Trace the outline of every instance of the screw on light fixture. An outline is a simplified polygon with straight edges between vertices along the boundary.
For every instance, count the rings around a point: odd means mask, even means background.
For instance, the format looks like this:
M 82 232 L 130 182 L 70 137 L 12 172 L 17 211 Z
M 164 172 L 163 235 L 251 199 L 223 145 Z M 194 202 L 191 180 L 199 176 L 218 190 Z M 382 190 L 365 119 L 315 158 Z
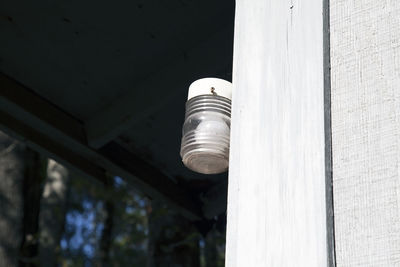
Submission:
M 228 169 L 229 161 L 230 125 L 232 84 L 225 80 L 214 78 L 205 78 L 195 81 L 190 85 L 186 105 L 185 121 L 183 126 L 182 133 L 181 151 L 180 152 L 184 165 L 193 171 L 204 174 L 215 174 L 224 172 Z

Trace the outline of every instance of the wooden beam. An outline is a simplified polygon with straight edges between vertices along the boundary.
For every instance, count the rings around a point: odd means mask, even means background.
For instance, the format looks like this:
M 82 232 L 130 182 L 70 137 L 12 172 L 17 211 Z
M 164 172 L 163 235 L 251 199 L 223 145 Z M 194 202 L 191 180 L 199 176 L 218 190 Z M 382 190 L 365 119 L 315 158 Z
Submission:
M 85 122 L 85 126 L 88 136 L 89 145 L 95 148 L 99 148 L 115 138 L 134 124 L 151 114 L 162 108 L 166 103 L 179 94 L 186 94 L 186 89 L 193 80 L 206 76 L 213 75 L 226 69 L 231 69 L 232 55 L 232 29 L 224 28 L 202 43 L 183 54 L 182 58 L 160 70 L 141 82 L 136 87 L 132 89 L 131 93 L 110 104 L 109 107 L 98 113 L 97 116 Z
M 83 124 L 79 121 L 42 98 L 29 89 L 3 74 L 0 74 L 0 128 L 23 139 L 27 140 L 27 144 L 77 169 L 89 176 L 102 180 L 104 179 L 106 171 L 113 175 L 121 176 L 129 183 L 139 190 L 151 197 L 164 199 L 190 219 L 198 219 L 202 218 L 201 208 L 198 200 L 183 188 L 180 187 L 167 176 L 149 164 L 137 158 L 132 162 L 133 156 L 117 144 L 113 144 L 100 151 L 90 148 L 87 144 Z
M 317 0 L 302 1 L 280 0 L 238 0 L 236 6 L 232 110 L 230 163 L 229 174 L 226 267 L 250 266 L 254 267 L 269 266 L 289 267 L 294 266 L 322 267 L 331 265 L 327 227 L 326 164 L 326 145 L 325 127 L 329 125 L 325 123 L 324 54 L 323 40 L 324 36 L 323 1 Z
M 106 170 L 94 164 L 72 150 L 50 139 L 45 135 L 37 131 L 4 111 L 0 111 L 0 124 L 1 130 L 25 143 L 29 146 L 50 158 L 54 159 L 70 168 L 73 168 L 79 171 L 79 173 L 91 178 L 94 178 L 103 184 L 106 182 Z

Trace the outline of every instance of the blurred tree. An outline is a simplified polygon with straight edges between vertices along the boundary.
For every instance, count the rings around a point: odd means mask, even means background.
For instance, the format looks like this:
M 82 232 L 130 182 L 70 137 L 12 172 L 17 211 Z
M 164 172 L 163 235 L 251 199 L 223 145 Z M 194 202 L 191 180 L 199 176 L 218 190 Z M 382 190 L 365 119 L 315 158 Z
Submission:
M 66 205 L 65 222 L 60 244 L 61 250 L 59 261 L 60 266 L 94 266 L 96 259 L 96 252 L 97 251 L 102 229 L 103 214 L 102 199 L 104 196 L 104 186 L 100 184 L 84 178 L 76 174 L 69 176 L 68 198 L 66 200 Z
M 110 250 L 112 246 L 113 238 L 112 231 L 113 233 L 113 226 L 115 206 L 113 200 L 107 198 L 104 202 L 103 208 L 104 214 L 104 223 L 103 228 L 101 234 L 99 251 L 100 257 L 99 261 L 97 265 L 97 266 L 102 267 L 109 267 L 110 265 Z
M 151 201 L 151 209 L 149 213 L 149 252 L 148 267 L 184 267 L 188 266 L 193 267 L 200 267 L 200 252 L 199 247 L 200 235 L 194 224 L 175 212 L 168 209 L 162 201 L 156 200 Z
M 149 199 L 136 191 L 121 178 L 110 176 L 108 184 L 102 184 L 82 177 L 78 174 L 70 171 L 53 160 L 47 160 L 21 143 L 0 132 L 0 267 L 34 267 L 38 266 L 53 267 L 57 266 L 68 267 L 96 266 L 101 267 L 145 267 L 224 267 L 225 231 L 224 215 L 209 221 L 191 222 L 172 210 L 162 201 Z
M 42 196 L 39 218 L 40 237 L 39 241 L 39 253 L 40 265 L 43 266 L 54 267 L 57 263 L 57 259 L 60 254 L 60 243 L 65 221 L 67 194 L 68 190 L 69 172 L 65 167 L 53 160 L 49 160 L 47 170 L 47 175 Z
M 133 266 L 146 266 L 147 259 L 148 223 L 146 211 L 149 202 L 147 198 L 136 191 L 120 178 L 115 176 L 114 185 L 114 189 L 112 195 L 113 202 L 115 207 L 114 214 L 112 240 L 112 244 L 110 248 L 110 261 L 114 267 Z
M 30 267 L 39 266 L 38 248 L 39 240 L 39 222 L 40 202 L 43 189 L 43 184 L 47 175 L 47 164 L 48 160 L 35 151 L 32 150 L 26 147 L 24 153 L 25 157 L 23 158 L 25 166 L 24 174 L 23 191 L 24 206 L 23 207 L 23 237 L 20 252 L 20 266 Z
M 215 225 L 207 234 L 204 238 L 203 254 L 204 259 L 204 263 L 202 267 L 225 267 L 225 233 L 222 233 L 220 229 L 218 229 Z
M 25 147 L 5 134 L 0 131 L 0 266 L 4 266 L 11 267 L 18 266 L 19 250 L 22 240 L 22 230 L 23 226 L 22 222 L 23 216 L 23 195 L 22 195 L 24 175 L 25 171 L 24 156 Z
M 40 208 L 40 202 L 43 186 L 43 182 L 46 176 L 47 159 L 40 156 L 40 154 L 30 149 L 21 143 L 1 132 L 0 133 L 0 201 L 1 205 L 0 228 L 0 262 L 3 260 L 2 266 L 38 266 L 38 245 L 39 227 L 38 220 Z
M 132 189 L 119 177 L 112 178 L 112 183 L 105 186 L 82 179 L 71 177 L 71 186 L 69 195 L 67 217 L 64 235 L 61 244 L 63 255 L 61 262 L 62 266 L 138 266 L 142 267 L 146 265 L 147 247 L 147 218 L 145 210 L 147 200 Z

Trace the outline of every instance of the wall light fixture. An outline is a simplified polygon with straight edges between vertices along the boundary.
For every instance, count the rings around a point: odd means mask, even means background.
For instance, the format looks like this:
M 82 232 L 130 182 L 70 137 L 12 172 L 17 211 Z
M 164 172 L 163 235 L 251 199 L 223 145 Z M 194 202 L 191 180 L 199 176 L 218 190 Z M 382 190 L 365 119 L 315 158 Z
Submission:
M 217 174 L 228 170 L 229 160 L 230 128 L 232 84 L 230 82 L 216 78 L 203 78 L 192 83 L 189 88 L 188 93 L 188 99 L 186 103 L 186 108 L 185 119 L 182 131 L 181 151 L 180 152 L 184 165 L 193 171 L 204 174 Z

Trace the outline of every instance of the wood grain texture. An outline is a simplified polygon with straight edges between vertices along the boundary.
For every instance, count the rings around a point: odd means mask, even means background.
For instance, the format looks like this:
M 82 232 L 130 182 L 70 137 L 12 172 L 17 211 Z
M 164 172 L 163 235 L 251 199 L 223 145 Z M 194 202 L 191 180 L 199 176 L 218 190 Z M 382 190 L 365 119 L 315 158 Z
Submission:
M 335 223 L 337 265 L 341 267 L 348 266 L 400 266 L 400 219 L 399 206 L 400 186 L 399 182 L 400 142 L 400 1 L 359 0 L 355 1 L 331 0 L 331 45 L 332 101 L 332 135 Z
M 227 246 L 226 267 L 262 267 L 266 266 L 289 267 L 297 266 L 318 267 L 328 266 L 326 229 L 324 105 L 323 20 L 323 1 L 317 0 L 301 1 L 279 0 L 255 0 L 251 1 L 239 0 L 236 4 L 236 13 L 233 80 L 233 100 L 229 180 Z

